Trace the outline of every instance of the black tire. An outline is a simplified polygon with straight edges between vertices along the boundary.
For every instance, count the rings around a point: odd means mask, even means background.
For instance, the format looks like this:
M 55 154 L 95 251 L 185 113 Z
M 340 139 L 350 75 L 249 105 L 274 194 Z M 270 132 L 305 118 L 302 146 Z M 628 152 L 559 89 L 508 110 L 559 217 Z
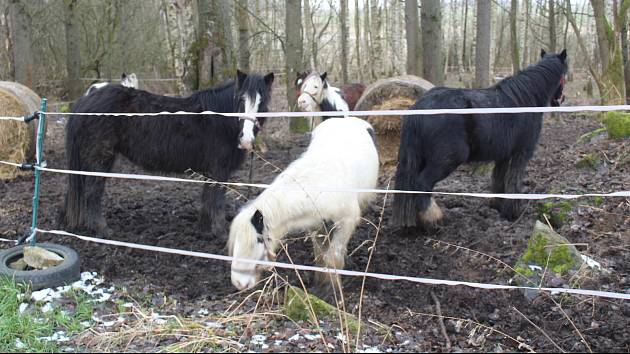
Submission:
M 10 268 L 9 264 L 19 259 L 23 254 L 23 250 L 26 245 L 17 246 L 0 252 L 0 276 L 5 276 L 17 282 L 29 284 L 32 290 L 38 290 L 68 285 L 80 279 L 80 261 L 76 252 L 68 247 L 54 244 L 42 243 L 38 243 L 37 246 L 58 254 L 64 259 L 63 263 L 57 266 L 42 270 L 34 270 L 20 271 Z

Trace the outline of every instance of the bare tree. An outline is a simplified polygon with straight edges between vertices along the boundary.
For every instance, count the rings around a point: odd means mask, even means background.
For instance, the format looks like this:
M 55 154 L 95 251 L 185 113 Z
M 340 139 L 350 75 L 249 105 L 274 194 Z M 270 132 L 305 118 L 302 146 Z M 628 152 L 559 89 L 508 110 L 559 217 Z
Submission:
M 519 45 L 517 23 L 518 0 L 511 0 L 510 17 L 510 25 L 512 56 L 512 63 L 513 73 L 517 73 L 520 70 L 519 61 L 520 63 Z
M 33 86 L 33 59 L 28 16 L 26 12 L 26 0 L 10 0 L 9 5 L 9 34 L 11 53 L 10 52 L 11 73 L 14 80 L 32 88 Z
M 556 29 L 555 10 L 555 0 L 548 0 L 548 16 L 549 22 L 548 26 L 549 32 L 549 49 L 552 53 L 557 51 Z
M 382 11 L 378 0 L 370 0 L 370 19 L 371 23 L 370 28 L 370 45 L 371 69 L 372 75 L 375 79 L 379 77 L 384 73 L 383 62 L 384 64 L 383 55 L 382 19 Z
M 250 60 L 249 37 L 248 6 L 248 0 L 237 0 L 237 8 L 236 15 L 237 13 L 238 36 L 238 67 L 244 71 L 249 72 L 250 68 Z
M 444 71 L 442 66 L 444 63 L 442 50 L 443 42 L 441 5 L 439 0 L 424 0 L 422 3 L 421 12 L 423 55 L 423 69 L 424 77 L 435 85 L 442 85 L 444 82 Z
M 420 40 L 418 10 L 418 5 L 417 0 L 405 0 L 405 26 L 406 32 L 407 54 L 406 69 L 408 74 L 418 75 L 422 75 L 422 53 L 420 49 L 421 45 Z
M 69 99 L 74 99 L 82 95 L 82 87 L 80 79 L 81 75 L 81 63 L 80 40 L 77 26 L 76 15 L 77 17 L 76 10 L 77 0 L 64 0 L 64 7 L 65 17 L 64 21 L 66 45 L 66 69 L 67 73 L 66 88 Z
M 341 64 L 342 82 L 347 85 L 348 82 L 348 28 L 347 24 L 348 16 L 348 0 L 341 0 L 340 5 L 340 14 L 341 38 Z
M 302 63 L 303 49 L 302 20 L 301 1 L 286 0 L 285 5 L 285 17 L 286 69 L 287 81 L 286 79 L 287 95 L 287 100 L 290 108 L 294 107 L 296 98 L 295 88 L 293 84 L 293 79 L 301 68 Z
M 477 1 L 477 26 L 476 35 L 475 72 L 475 87 L 484 88 L 489 86 L 490 72 L 490 54 L 491 20 L 491 1 Z
M 359 0 L 354 0 L 354 5 L 355 11 L 354 18 L 355 40 L 355 53 L 357 65 L 358 78 L 359 82 L 363 82 L 363 72 L 360 47 L 361 39 L 360 13 L 359 10 Z

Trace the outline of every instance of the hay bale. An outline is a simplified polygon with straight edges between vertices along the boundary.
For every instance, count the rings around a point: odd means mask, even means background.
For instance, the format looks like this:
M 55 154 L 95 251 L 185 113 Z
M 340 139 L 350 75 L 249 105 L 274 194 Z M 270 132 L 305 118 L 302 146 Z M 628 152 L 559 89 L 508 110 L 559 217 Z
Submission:
M 2 121 L 0 124 L 0 160 L 17 162 L 32 161 L 35 159 L 36 146 L 36 137 L 37 121 L 33 121 L 28 124 L 22 122 L 12 121 Z M 0 116 L 24 116 L 38 110 L 40 98 L 31 90 L 25 86 L 12 82 L 4 82 L 0 81 Z M 14 178 L 21 172 L 12 166 L 0 165 L 0 180 L 6 180 Z
M 367 87 L 364 93 L 357 103 L 355 110 L 393 110 L 408 109 L 423 95 L 429 90 L 434 87 L 431 83 L 419 77 L 411 75 L 406 75 L 380 80 Z M 365 119 L 374 127 L 377 138 L 377 146 L 383 173 L 390 174 L 395 169 L 400 141 L 400 133 L 402 125 L 402 116 L 369 116 Z

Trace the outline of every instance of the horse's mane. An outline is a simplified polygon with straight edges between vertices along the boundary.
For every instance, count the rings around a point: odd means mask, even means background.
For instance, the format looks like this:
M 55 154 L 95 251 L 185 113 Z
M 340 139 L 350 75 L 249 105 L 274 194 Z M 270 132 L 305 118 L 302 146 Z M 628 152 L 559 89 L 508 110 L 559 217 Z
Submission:
M 548 102 L 551 96 L 558 86 L 560 79 L 565 72 L 566 66 L 562 64 L 559 58 L 555 55 L 547 55 L 538 62 L 518 72 L 516 75 L 505 78 L 491 88 L 498 90 L 507 96 L 515 103 L 520 106 L 537 106 Z
M 204 111 L 209 110 L 220 112 L 231 112 L 234 110 L 234 106 L 236 102 L 236 82 L 232 79 L 217 86 L 204 90 L 193 93 L 189 98 L 190 99 L 198 103 Z

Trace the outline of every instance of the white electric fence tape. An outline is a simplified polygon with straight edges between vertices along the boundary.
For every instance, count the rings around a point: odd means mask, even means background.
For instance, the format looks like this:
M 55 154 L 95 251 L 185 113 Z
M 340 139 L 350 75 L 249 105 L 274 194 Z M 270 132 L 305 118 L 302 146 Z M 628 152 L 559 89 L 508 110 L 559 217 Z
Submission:
M 517 193 L 513 194 L 485 193 L 457 192 L 418 191 L 398 190 L 366 189 L 321 188 L 310 188 L 306 187 L 302 188 L 273 187 L 274 189 L 284 191 L 294 191 L 320 193 L 329 192 L 364 193 L 389 194 L 423 194 L 485 198 L 517 199 L 524 200 L 539 200 L 552 198 L 567 199 L 573 199 L 591 197 L 630 197 L 630 191 L 622 191 L 607 193 L 567 194 L 531 194 Z M 142 180 L 175 182 L 220 185 L 234 187 L 251 187 L 265 189 L 272 187 L 268 184 L 211 181 L 149 175 L 120 173 L 112 173 L 65 170 L 34 166 L 34 168 L 43 171 L 56 173 L 121 179 Z M 0 161 L 0 164 L 5 164 L 18 167 L 21 165 L 10 162 Z
M 464 286 L 481 289 L 492 290 L 512 290 L 519 289 L 551 292 L 552 294 L 563 293 L 591 296 L 625 300 L 630 300 L 630 294 L 580 289 L 533 287 L 502 285 L 437 279 L 394 275 L 327 268 L 257 260 L 237 258 L 226 256 L 207 253 L 190 251 L 138 244 L 112 240 L 89 237 L 58 230 L 50 230 L 36 229 L 37 232 L 73 237 L 84 241 L 121 247 L 200 258 L 211 259 L 230 262 L 235 261 L 263 266 L 305 271 L 310 271 L 336 274 L 345 276 L 364 277 L 393 281 L 407 281 L 417 283 L 433 285 Z

